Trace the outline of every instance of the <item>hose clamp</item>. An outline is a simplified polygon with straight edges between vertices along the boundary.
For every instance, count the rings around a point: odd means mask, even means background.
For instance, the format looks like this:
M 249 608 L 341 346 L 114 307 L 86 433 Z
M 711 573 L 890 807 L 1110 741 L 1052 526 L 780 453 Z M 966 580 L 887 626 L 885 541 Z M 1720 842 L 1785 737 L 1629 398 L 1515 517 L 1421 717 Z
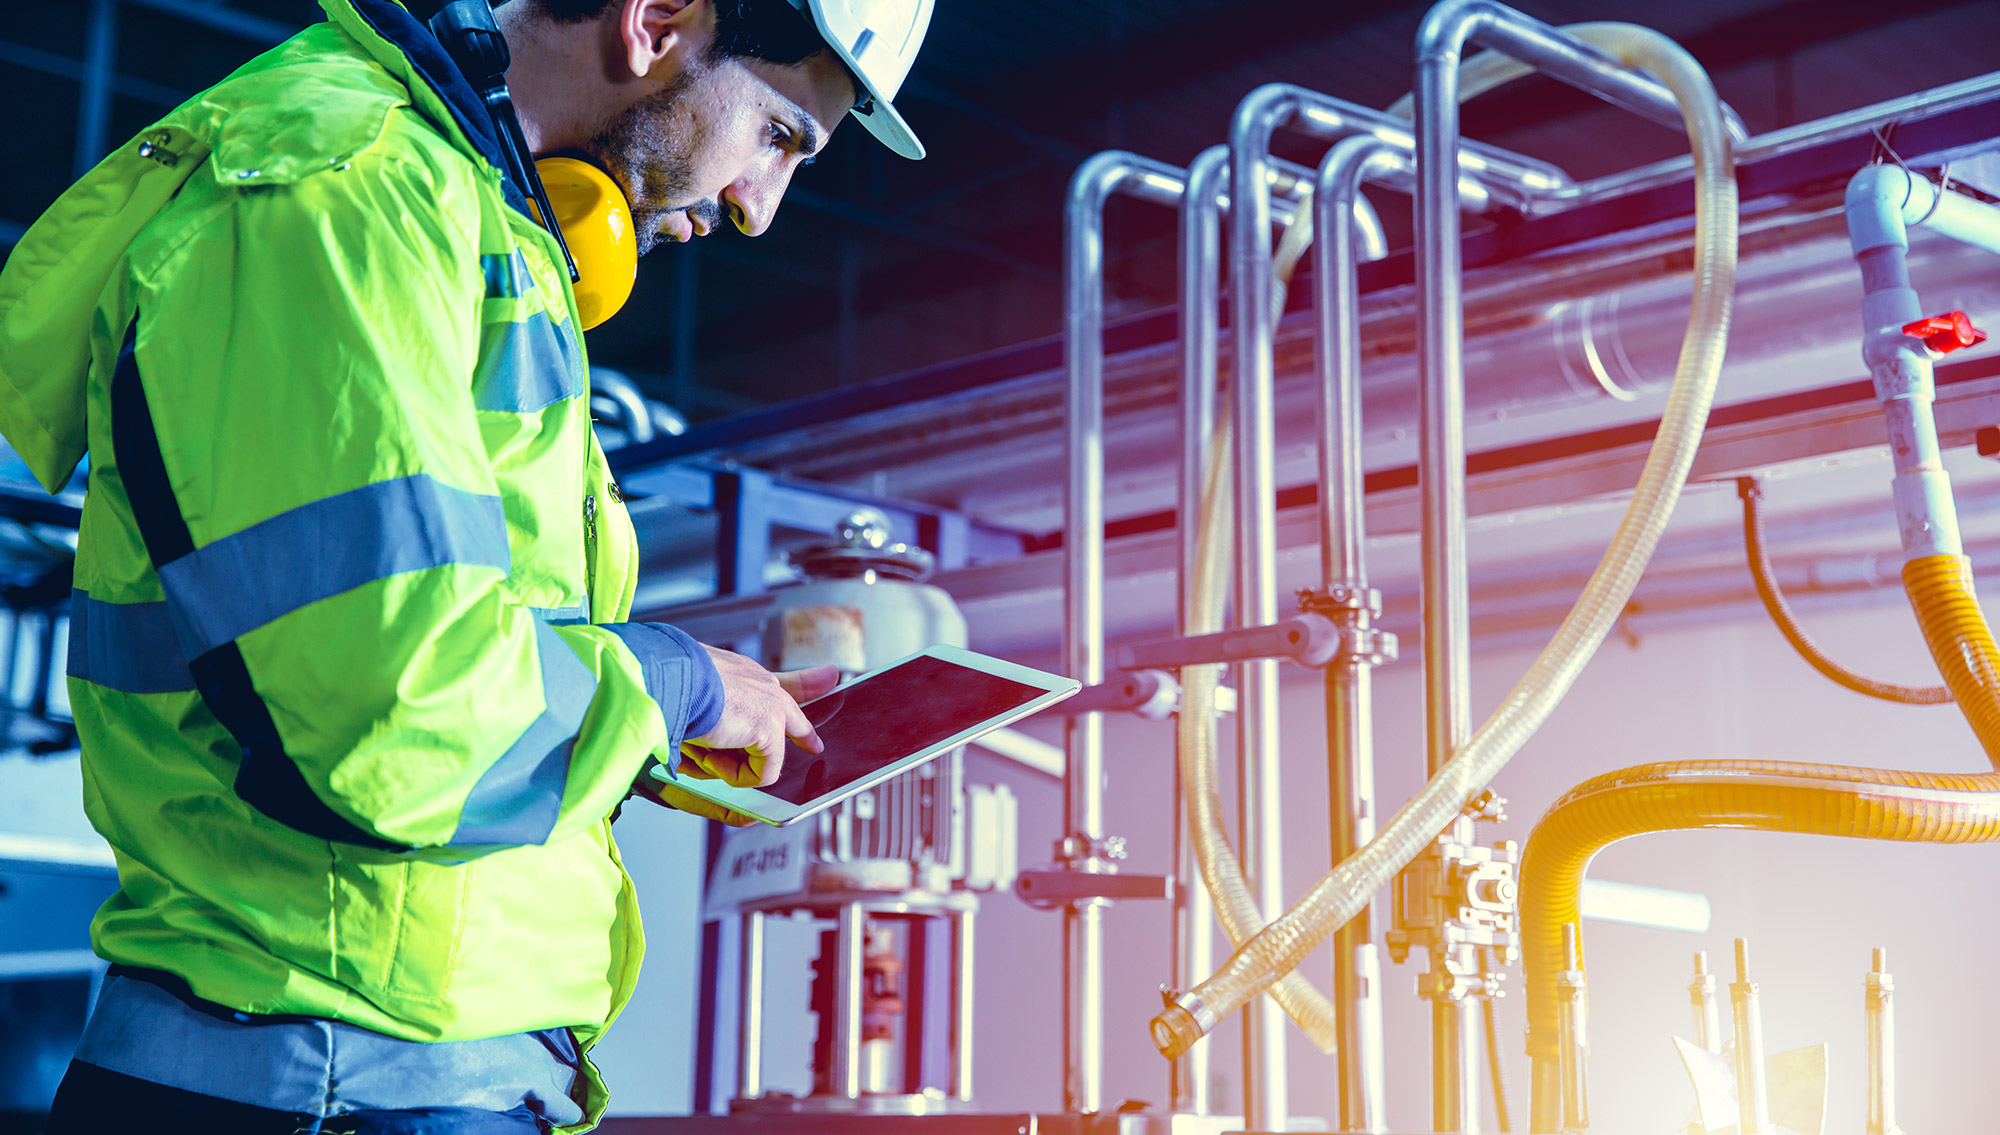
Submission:
M 1164 1004 L 1169 1008 L 1178 1008 L 1188 1013 L 1195 1022 L 1198 1029 L 1204 1035 L 1210 1033 L 1219 1022 L 1218 1016 L 1192 991 L 1178 993 L 1166 987 L 1162 987 L 1160 991 Z

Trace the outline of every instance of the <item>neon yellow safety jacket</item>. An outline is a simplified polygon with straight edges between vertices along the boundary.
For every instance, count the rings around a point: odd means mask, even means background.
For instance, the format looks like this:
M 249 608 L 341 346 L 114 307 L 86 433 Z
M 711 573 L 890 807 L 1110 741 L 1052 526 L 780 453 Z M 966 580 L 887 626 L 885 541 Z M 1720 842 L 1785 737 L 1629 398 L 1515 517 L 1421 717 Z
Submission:
M 490 120 L 422 28 L 390 0 L 321 0 L 330 16 L 189 101 L 104 160 L 28 231 L 0 275 L 0 430 L 52 492 L 92 455 L 75 571 L 69 690 L 82 743 L 87 814 L 117 852 L 121 887 L 92 924 L 96 951 L 113 962 L 179 974 L 199 997 L 244 1011 L 329 1017 L 410 1041 L 462 1040 L 567 1026 L 588 1046 L 629 999 L 643 947 L 638 912 L 607 821 L 651 755 L 671 753 L 720 714 L 719 680 L 700 648 L 668 628 L 624 622 L 636 585 L 637 543 L 591 430 L 582 342 L 561 255 L 494 164 Z M 589 1071 L 591 1121 L 604 1110 L 603 1084 Z

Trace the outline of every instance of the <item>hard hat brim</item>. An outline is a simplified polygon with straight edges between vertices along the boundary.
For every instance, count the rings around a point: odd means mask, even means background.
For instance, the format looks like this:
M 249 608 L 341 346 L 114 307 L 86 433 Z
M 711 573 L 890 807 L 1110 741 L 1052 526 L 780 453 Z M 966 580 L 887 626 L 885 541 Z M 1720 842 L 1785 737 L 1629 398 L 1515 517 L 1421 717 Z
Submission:
M 922 160 L 926 155 L 926 149 L 894 106 L 879 99 L 873 99 L 872 113 L 863 113 L 858 109 L 851 111 L 854 118 L 880 142 L 901 156 L 914 160 Z
M 916 160 L 926 157 L 926 149 L 891 100 L 896 90 L 884 90 L 870 74 L 870 69 L 860 64 L 841 36 L 829 23 L 823 5 L 812 0 L 789 0 L 811 20 L 826 46 L 843 64 L 861 90 L 857 92 L 857 105 L 851 112 L 864 128 L 890 149 L 904 157 Z M 929 0 L 919 0 L 917 37 L 919 45 L 929 22 L 931 7 Z M 893 81 L 899 87 L 907 74 L 908 61 Z M 914 47 L 908 57 L 914 59 Z

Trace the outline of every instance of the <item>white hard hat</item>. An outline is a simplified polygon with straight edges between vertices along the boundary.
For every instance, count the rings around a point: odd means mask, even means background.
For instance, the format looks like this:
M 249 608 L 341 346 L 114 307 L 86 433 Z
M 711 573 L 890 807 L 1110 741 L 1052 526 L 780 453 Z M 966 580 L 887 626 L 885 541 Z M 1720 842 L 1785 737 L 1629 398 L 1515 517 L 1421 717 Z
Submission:
M 891 103 L 911 70 L 930 23 L 935 0 L 789 0 L 793 7 L 809 13 L 822 38 L 865 88 L 853 112 L 864 127 L 885 145 L 904 157 L 922 159 L 926 150 Z

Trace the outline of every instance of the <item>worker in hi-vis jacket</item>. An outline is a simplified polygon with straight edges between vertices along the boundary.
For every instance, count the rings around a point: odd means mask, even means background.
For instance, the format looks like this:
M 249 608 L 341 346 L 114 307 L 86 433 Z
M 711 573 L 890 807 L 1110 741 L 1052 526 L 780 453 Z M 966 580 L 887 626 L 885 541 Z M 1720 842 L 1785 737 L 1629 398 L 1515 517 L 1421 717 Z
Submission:
M 657 801 L 727 821 L 741 819 L 644 776 L 655 760 L 750 785 L 775 778 L 787 739 L 819 747 L 798 704 L 832 688 L 830 668 L 777 675 L 662 624 L 627 622 L 639 571 L 635 534 L 592 431 L 581 328 L 607 316 L 592 231 L 543 228 L 548 201 L 532 158 L 577 157 L 624 210 L 622 302 L 634 250 L 702 235 L 727 218 L 752 236 L 766 229 L 790 178 L 849 112 L 900 154 L 923 154 L 891 103 L 924 36 L 932 0 L 511 0 L 461 0 L 427 23 L 393 0 L 321 0 L 328 15 L 126 142 L 67 191 L 18 243 L 0 277 L 0 432 L 53 492 L 91 458 L 75 568 L 68 670 L 90 819 L 116 852 L 120 887 L 93 920 L 93 945 L 113 965 L 53 1108 L 51 1135 L 140 1129 L 453 1135 L 586 1129 L 605 1110 L 606 1089 L 585 1055 L 630 997 L 644 946 L 633 890 L 610 834 L 610 816 L 643 779 Z

